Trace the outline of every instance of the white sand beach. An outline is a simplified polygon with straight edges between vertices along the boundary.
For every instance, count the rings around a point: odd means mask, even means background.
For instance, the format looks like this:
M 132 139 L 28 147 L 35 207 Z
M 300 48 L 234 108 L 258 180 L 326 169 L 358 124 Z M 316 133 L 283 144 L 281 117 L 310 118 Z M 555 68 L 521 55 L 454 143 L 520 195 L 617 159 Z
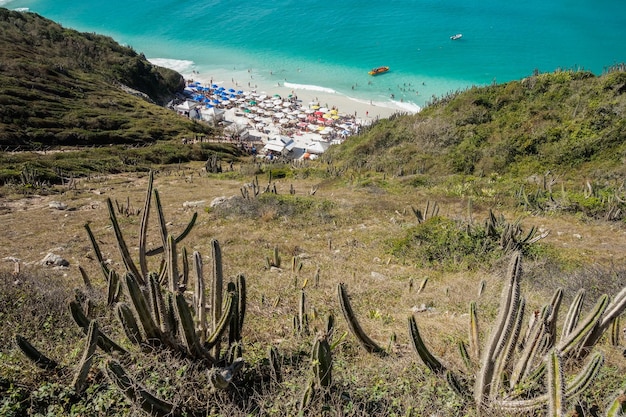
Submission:
M 180 71 L 187 81 L 186 98 L 173 103 L 173 107 L 179 114 L 211 123 L 217 123 L 224 128 L 224 140 L 236 141 L 253 153 L 270 159 L 280 156 L 290 159 L 313 158 L 325 152 L 330 145 L 342 143 L 346 138 L 359 132 L 362 126 L 366 126 L 381 118 L 386 118 L 396 113 L 414 113 L 420 110 L 414 104 L 394 101 L 390 99 L 384 102 L 356 99 L 323 87 L 278 81 L 274 85 L 251 70 L 237 71 L 218 70 L 210 74 L 203 74 L 193 70 L 190 74 Z
M 290 83 L 287 79 L 274 83 L 260 77 L 252 71 L 232 69 L 232 71 L 220 70 L 215 70 L 210 73 L 182 73 L 187 79 L 191 79 L 207 85 L 215 83 L 226 88 L 233 88 L 239 90 L 250 91 L 254 90 L 262 94 L 272 95 L 277 94 L 286 97 L 291 94 L 295 96 L 303 103 L 318 102 L 321 106 L 329 108 L 336 107 L 340 113 L 355 114 L 357 118 L 362 120 L 363 124 L 367 124 L 377 118 L 386 118 L 395 113 L 415 113 L 419 111 L 419 107 L 411 103 L 404 103 L 390 100 L 384 101 L 372 101 L 356 99 L 326 88 L 310 85 Z

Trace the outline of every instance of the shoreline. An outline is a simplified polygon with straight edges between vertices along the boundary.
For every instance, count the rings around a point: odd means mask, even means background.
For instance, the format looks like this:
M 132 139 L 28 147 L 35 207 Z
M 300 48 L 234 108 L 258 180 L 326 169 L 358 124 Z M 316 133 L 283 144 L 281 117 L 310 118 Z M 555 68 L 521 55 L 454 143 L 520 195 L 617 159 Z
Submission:
M 302 102 L 305 107 L 309 103 L 316 102 L 325 107 L 335 107 L 342 113 L 356 116 L 364 124 L 368 124 L 380 118 L 387 118 L 396 113 L 414 114 L 421 110 L 418 106 L 412 103 L 406 103 L 390 100 L 383 101 L 369 100 L 348 96 L 328 88 L 312 85 L 292 83 L 285 80 L 276 82 L 267 80 L 263 76 L 252 70 L 239 70 L 235 68 L 231 70 L 221 69 L 213 69 L 209 71 L 196 71 L 194 62 L 155 58 L 148 60 L 153 64 L 169 68 L 177 71 L 188 81 L 197 81 L 205 85 L 216 84 L 224 87 L 247 91 L 254 91 L 269 95 L 278 94 L 284 97 L 292 95 Z

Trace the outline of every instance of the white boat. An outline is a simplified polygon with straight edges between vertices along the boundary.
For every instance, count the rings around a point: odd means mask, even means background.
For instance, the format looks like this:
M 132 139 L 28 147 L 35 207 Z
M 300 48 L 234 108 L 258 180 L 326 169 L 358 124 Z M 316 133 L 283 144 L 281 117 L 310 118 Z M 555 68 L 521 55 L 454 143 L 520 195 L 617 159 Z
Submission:
M 452 40 L 456 40 L 461 39 L 463 35 L 460 33 L 450 36 L 451 41 Z

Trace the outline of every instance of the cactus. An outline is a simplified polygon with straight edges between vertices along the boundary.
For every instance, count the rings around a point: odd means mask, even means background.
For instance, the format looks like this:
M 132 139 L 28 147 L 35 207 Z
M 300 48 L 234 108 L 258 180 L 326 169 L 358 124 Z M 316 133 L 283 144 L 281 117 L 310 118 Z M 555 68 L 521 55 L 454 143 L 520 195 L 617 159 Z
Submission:
M 132 402 L 137 402 L 140 408 L 152 416 L 163 417 L 167 416 L 176 417 L 181 417 L 185 415 L 201 414 L 191 412 L 182 408 L 175 408 L 173 404 L 169 403 L 158 398 L 130 378 L 122 366 L 118 362 L 112 361 L 107 362 L 107 375 Z
M 548 358 L 548 408 L 549 415 L 555 417 L 562 417 L 564 413 L 564 404 L 565 386 L 562 365 L 562 360 L 560 355 L 557 350 L 552 350 L 549 355 Z
M 308 318 L 305 312 L 306 298 L 305 291 L 300 291 L 299 304 L 297 322 L 297 329 L 296 327 L 297 332 L 305 335 L 309 335 L 308 322 Z
M 424 222 L 429 218 L 437 217 L 439 211 L 439 207 L 437 203 L 433 203 L 432 207 L 430 201 L 427 201 L 426 206 L 424 212 L 411 206 L 412 211 L 416 217 L 417 220 L 420 224 Z
M 87 377 L 92 365 L 94 354 L 97 346 L 98 330 L 97 322 L 95 320 L 90 323 L 87 335 L 87 339 L 85 349 L 82 357 L 79 363 L 78 369 L 74 377 L 72 384 L 74 391 L 78 394 L 82 393 L 86 387 Z
M 480 361 L 473 384 L 473 401 L 479 411 L 492 407 L 513 412 L 529 411 L 548 406 L 552 415 L 563 415 L 566 401 L 587 389 L 598 375 L 603 362 L 603 355 L 595 353 L 583 368 L 565 383 L 562 362 L 566 358 L 581 358 L 597 340 L 590 338 L 606 316 L 605 312 L 610 310 L 612 317 L 621 312 L 622 292 L 609 304 L 607 296 L 601 297 L 596 305 L 583 319 L 578 320 L 583 292 L 579 292 L 569 309 L 561 339 L 556 339 L 556 322 L 562 299 L 562 290 L 557 290 L 548 305 L 535 315 L 525 335 L 521 336 L 521 328 L 524 321 L 525 302 L 520 293 L 519 283 L 521 276 L 521 256 L 518 251 L 513 256 L 501 297 L 501 307 Z M 469 375 L 462 376 L 457 374 L 429 351 L 420 334 L 415 319 L 412 315 L 409 319 L 409 332 L 414 349 L 424 364 L 435 373 L 446 379 L 451 388 L 465 401 L 472 397 L 466 383 L 470 380 L 473 369 L 465 343 L 458 344 L 462 359 L 470 370 Z M 472 302 L 470 306 L 470 329 L 475 319 L 475 306 Z M 470 330 L 470 340 L 474 338 L 475 330 Z M 541 380 L 547 375 L 547 383 Z M 541 393 L 542 385 L 547 391 Z
M 70 312 L 74 320 L 83 331 L 87 335 L 90 323 L 79 302 L 74 300 L 69 303 Z M 104 351 L 111 354 L 115 352 L 124 356 L 128 355 L 127 351 L 109 338 L 108 336 L 101 331 L 98 332 L 97 345 Z
M 476 303 L 471 301 L 470 306 L 470 321 L 469 332 L 470 350 L 473 358 L 478 358 L 480 354 L 479 339 L 478 319 L 477 316 Z
M 613 322 L 611 326 L 611 345 L 617 348 L 620 344 L 620 330 L 621 332 L 620 325 L 620 319 L 618 316 Z
M 626 395 L 624 392 L 620 392 L 611 403 L 606 413 L 606 417 L 621 417 L 626 415 Z
M 327 331 L 317 335 L 313 344 L 311 354 L 312 377 L 309 381 L 304 391 L 300 404 L 300 413 L 302 413 L 312 402 L 318 393 L 326 393 L 330 388 L 332 384 L 332 357 L 331 348 L 329 340 L 332 336 L 333 325 L 334 319 L 329 315 L 327 326 Z
M 82 394 L 87 385 L 87 380 L 88 374 L 91 368 L 99 334 L 96 321 L 91 321 L 88 327 L 87 338 L 85 348 L 82 356 L 74 375 L 71 385 L 77 395 Z M 47 371 L 56 371 L 59 375 L 63 374 L 61 365 L 41 352 L 23 337 L 19 335 L 15 336 L 16 343 L 21 351 L 32 361 L 39 367 Z
M 118 303 L 115 308 L 119 321 L 120 321 L 128 339 L 133 343 L 138 345 L 145 343 L 141 331 L 137 322 L 128 304 L 122 303 Z
M 41 352 L 23 337 L 19 335 L 16 335 L 15 338 L 17 344 L 21 351 L 32 361 L 39 367 L 45 370 L 49 371 L 57 369 L 59 365 L 56 361 L 47 357 L 46 355 Z
M 278 351 L 275 346 L 271 346 L 268 353 L 270 376 L 272 380 L 279 383 L 282 381 L 281 366 L 281 359 Z
M 329 388 L 332 382 L 332 358 L 331 351 L 327 336 L 325 335 L 316 338 L 312 350 L 312 361 L 315 383 L 319 388 Z
M 222 309 L 223 273 L 222 264 L 221 249 L 218 241 L 214 239 L 210 242 L 212 254 L 211 285 L 210 289 L 212 298 L 212 313 L 211 320 L 212 328 L 215 330 L 222 314 Z M 213 356 L 218 356 L 220 347 L 217 339 L 213 351 Z
M 352 309 L 347 292 L 343 283 L 338 283 L 338 294 L 340 305 L 343 315 L 347 322 L 350 330 L 367 352 L 378 354 L 382 356 L 386 356 L 387 352 L 375 342 L 364 332 L 357 319 Z

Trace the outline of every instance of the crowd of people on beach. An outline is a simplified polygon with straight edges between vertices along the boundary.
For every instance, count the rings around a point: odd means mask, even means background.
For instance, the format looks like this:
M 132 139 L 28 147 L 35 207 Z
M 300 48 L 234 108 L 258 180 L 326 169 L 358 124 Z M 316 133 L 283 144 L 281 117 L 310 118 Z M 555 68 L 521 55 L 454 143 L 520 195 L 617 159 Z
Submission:
M 254 89 L 247 91 L 224 87 L 212 82 L 205 86 L 201 82 L 189 80 L 185 92 L 185 96 L 171 106 L 180 113 L 193 119 L 203 120 L 221 125 L 229 135 L 224 139 L 238 141 L 247 138 L 265 143 L 272 137 L 287 137 L 296 140 L 304 135 L 308 140 L 321 141 L 331 144 L 339 143 L 349 136 L 358 133 L 362 123 L 355 115 L 340 113 L 336 106 L 321 105 L 317 100 L 304 104 L 293 91 L 286 97 L 276 94 L 270 95 L 264 92 L 258 92 Z

